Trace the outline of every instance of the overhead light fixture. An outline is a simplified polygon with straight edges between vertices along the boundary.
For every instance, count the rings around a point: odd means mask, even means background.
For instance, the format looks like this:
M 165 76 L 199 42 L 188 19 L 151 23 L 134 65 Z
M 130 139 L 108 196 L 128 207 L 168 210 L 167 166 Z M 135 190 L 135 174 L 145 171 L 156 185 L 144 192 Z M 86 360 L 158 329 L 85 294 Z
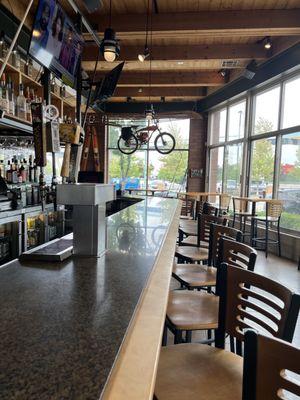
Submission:
M 111 27 L 111 4 L 112 0 L 110 0 L 109 24 L 109 28 L 106 29 L 104 34 L 104 38 L 102 41 L 100 48 L 105 60 L 108 62 L 114 62 L 119 56 L 120 52 L 120 48 L 118 40 L 116 37 L 116 33 L 115 32 Z
M 177 64 L 179 65 L 183 65 L 185 63 L 182 61 L 178 61 Z
M 228 83 L 230 78 L 230 70 L 228 69 L 223 68 L 217 72 L 224 78 L 225 83 Z
M 270 37 L 268 36 L 264 38 L 263 41 L 264 48 L 267 50 L 271 49 L 272 45 L 272 41 Z
M 148 104 L 148 105 L 145 111 L 145 117 L 147 121 L 150 121 L 154 119 L 155 113 L 154 109 L 152 104 Z
M 148 46 L 148 39 L 149 23 L 150 5 L 150 0 L 148 0 L 147 8 L 146 21 L 146 25 L 145 29 L 146 33 L 145 42 L 144 51 L 145 52 L 138 54 L 138 59 L 140 62 L 144 62 L 146 58 L 150 56 L 150 52 Z
M 139 93 L 142 93 L 143 91 L 142 87 L 141 89 L 140 87 L 138 90 Z
M 246 67 L 242 74 L 244 77 L 250 80 L 253 79 L 257 71 L 258 67 L 258 66 L 255 60 L 252 60 Z
M 145 45 L 144 51 L 143 53 L 138 55 L 138 59 L 140 62 L 144 62 L 147 57 L 149 57 L 150 53 L 149 48 L 146 46 Z

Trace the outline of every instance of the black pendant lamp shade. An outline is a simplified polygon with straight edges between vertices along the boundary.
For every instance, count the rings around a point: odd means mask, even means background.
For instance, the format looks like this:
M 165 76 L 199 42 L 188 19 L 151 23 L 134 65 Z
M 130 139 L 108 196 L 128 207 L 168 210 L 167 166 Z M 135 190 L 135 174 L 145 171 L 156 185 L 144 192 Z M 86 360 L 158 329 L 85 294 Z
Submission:
M 104 58 L 107 62 L 113 62 L 119 57 L 120 51 L 120 47 L 116 35 L 115 31 L 111 28 L 107 28 L 105 31 L 104 35 L 104 39 L 102 41 L 100 49 L 102 54 L 103 54 Z

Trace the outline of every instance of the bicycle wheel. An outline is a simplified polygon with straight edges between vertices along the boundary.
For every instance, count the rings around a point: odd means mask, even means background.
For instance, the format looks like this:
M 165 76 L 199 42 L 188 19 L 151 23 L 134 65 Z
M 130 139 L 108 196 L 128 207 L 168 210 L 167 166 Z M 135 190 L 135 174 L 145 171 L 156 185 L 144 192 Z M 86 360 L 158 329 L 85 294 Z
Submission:
M 175 143 L 175 139 L 172 134 L 165 132 L 161 132 L 155 139 L 154 144 L 155 148 L 159 153 L 164 154 L 168 154 L 172 152 L 174 150 L 176 142 Z
M 124 154 L 130 155 L 136 151 L 138 147 L 138 141 L 135 135 L 131 134 L 127 140 L 124 140 L 121 135 L 120 137 L 119 137 L 117 145 L 118 145 L 118 149 Z

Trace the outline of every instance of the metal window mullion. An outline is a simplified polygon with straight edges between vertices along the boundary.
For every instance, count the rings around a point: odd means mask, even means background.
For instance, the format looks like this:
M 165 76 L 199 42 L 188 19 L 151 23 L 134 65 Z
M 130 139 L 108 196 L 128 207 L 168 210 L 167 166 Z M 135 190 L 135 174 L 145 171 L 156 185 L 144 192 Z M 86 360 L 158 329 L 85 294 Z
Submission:
M 273 185 L 273 189 L 272 194 L 273 192 L 273 198 L 278 198 L 279 181 L 280 173 L 281 154 L 282 152 L 282 135 L 278 135 L 276 138 L 275 156 L 274 158 L 274 170 Z M 277 154 L 278 157 L 276 157 Z

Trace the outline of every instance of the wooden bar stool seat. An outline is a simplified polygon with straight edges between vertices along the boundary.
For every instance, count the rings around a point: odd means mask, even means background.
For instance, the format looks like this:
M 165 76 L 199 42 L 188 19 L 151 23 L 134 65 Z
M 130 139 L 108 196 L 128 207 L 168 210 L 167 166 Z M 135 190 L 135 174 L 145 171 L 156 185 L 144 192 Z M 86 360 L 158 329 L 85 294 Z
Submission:
M 198 289 L 204 287 L 211 287 L 216 285 L 216 277 L 217 275 L 216 268 L 212 267 L 207 267 L 207 269 L 203 271 L 189 271 L 182 273 L 177 274 L 177 278 L 182 285 L 189 289 Z
M 172 273 L 172 275 L 177 275 L 184 274 L 190 272 L 203 272 L 207 271 L 207 268 L 208 267 L 193 263 L 190 264 L 188 263 L 185 264 L 183 263 L 174 263 Z
M 180 242 L 181 247 L 182 246 L 186 245 L 187 246 L 198 246 L 198 243 L 197 236 L 188 236 Z M 209 243 L 202 241 L 200 241 L 200 247 L 204 247 L 208 248 L 209 244 Z
M 177 246 L 175 253 L 175 256 L 179 258 L 187 260 L 193 262 L 198 262 L 207 261 L 208 259 L 208 249 L 206 248 L 201 248 L 193 246 Z
M 173 345 L 162 348 L 160 357 L 155 390 L 155 395 L 158 400 L 198 400 L 202 399 L 217 400 L 242 400 L 243 358 L 235 354 L 213 347 L 207 345 L 190 343 L 186 344 Z

